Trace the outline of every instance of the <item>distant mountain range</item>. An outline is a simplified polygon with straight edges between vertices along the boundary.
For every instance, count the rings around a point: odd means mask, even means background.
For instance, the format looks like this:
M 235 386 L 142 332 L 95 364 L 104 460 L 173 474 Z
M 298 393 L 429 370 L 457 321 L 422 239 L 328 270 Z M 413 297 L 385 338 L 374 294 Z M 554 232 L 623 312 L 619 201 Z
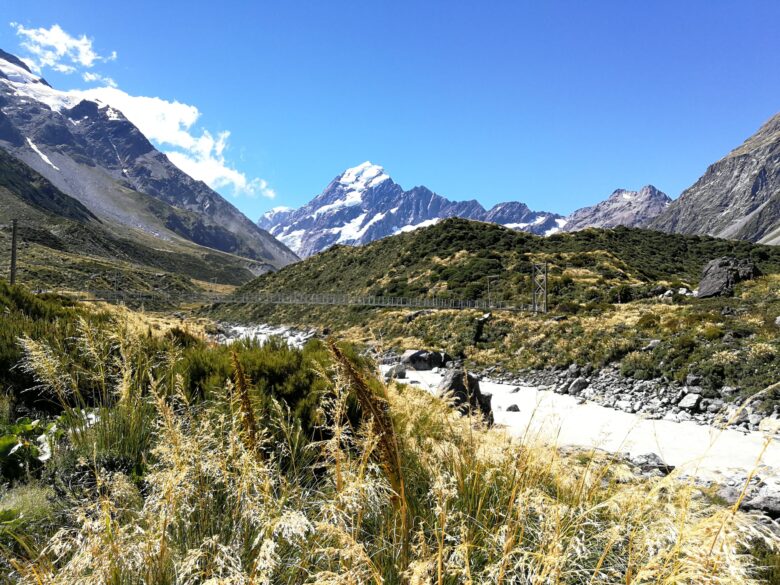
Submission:
M 663 210 L 671 200 L 650 184 L 637 192 L 617 190 L 605 201 L 593 207 L 583 208 L 566 217 L 555 213 L 531 210 L 526 204 L 519 202 L 499 203 L 487 211 L 477 200 L 454 202 L 422 186 L 406 191 L 389 177 L 381 166 L 366 162 L 345 171 L 334 179 L 323 192 L 306 205 L 296 210 L 281 207 L 273 209 L 262 216 L 257 224 L 269 231 L 302 257 L 313 255 L 335 244 L 360 245 L 392 235 L 431 225 L 451 216 L 499 224 L 520 231 L 543 235 L 592 227 L 644 226 Z
M 388 176 L 382 167 L 367 162 L 346 171 L 334 179 L 321 194 L 300 209 L 278 208 L 265 214 L 258 223 L 304 258 L 336 244 L 356 245 L 434 224 L 449 216 L 495 223 L 517 230 L 543 235 L 581 230 L 587 228 L 642 227 L 675 233 L 706 235 L 780 245 L 780 114 L 773 117 L 742 145 L 708 168 L 705 174 L 675 201 L 650 184 L 637 191 L 618 189 L 596 205 L 579 209 L 567 216 L 547 211 L 532 211 L 522 202 L 501 203 L 486 211 L 476 200 L 455 202 L 434 193 L 424 186 L 405 191 Z
M 687 234 L 702 234 L 774 244 L 780 243 L 780 113 L 771 119 L 741 146 L 710 167 L 698 181 L 674 201 L 650 184 L 637 191 L 618 189 L 602 201 L 564 217 L 556 212 L 531 210 L 526 204 L 511 200 L 486 209 L 477 200 L 453 201 L 421 185 L 407 190 L 394 182 L 381 166 L 367 162 L 346 170 L 332 180 L 321 193 L 300 209 L 274 208 L 254 223 L 212 189 L 184 173 L 153 145 L 121 112 L 99 101 L 84 100 L 82 94 L 54 89 L 16 57 L 0 50 L 0 148 L 35 174 L 2 161 L 14 180 L 25 175 L 38 186 L 47 181 L 33 196 L 37 210 L 43 205 L 46 218 L 61 217 L 73 222 L 101 226 L 101 236 L 143 240 L 146 249 L 183 250 L 198 257 L 190 272 L 202 275 L 220 271 L 227 266 L 257 274 L 279 268 L 337 244 L 358 245 L 438 223 L 446 218 L 455 217 L 499 224 L 515 230 L 545 235 L 591 228 L 640 227 Z M 11 213 L 18 193 L 7 197 L 4 217 Z M 51 193 L 57 205 L 44 205 L 41 193 Z
M 269 231 L 302 257 L 313 255 L 335 244 L 360 245 L 388 236 L 409 231 L 435 223 L 446 217 L 458 217 L 486 221 L 508 220 L 538 234 L 552 233 L 559 230 L 561 219 L 558 215 L 531 211 L 527 206 L 519 203 L 499 204 L 487 212 L 477 201 L 452 202 L 424 187 L 415 187 L 407 192 L 389 177 L 380 166 L 366 162 L 341 173 L 327 186 L 323 192 L 306 205 L 296 210 L 276 208 L 259 219 L 259 225 Z
M 19 59 L 8 53 L 0 51 L 0 147 L 50 181 L 58 190 L 80 202 L 88 211 L 103 222 L 142 232 L 161 240 L 182 240 L 250 259 L 253 273 L 277 269 L 298 259 L 292 251 L 250 220 L 225 199 L 202 182 L 192 179 L 155 148 L 140 131 L 117 110 L 101 102 L 84 100 L 76 93 L 59 91 L 37 76 Z

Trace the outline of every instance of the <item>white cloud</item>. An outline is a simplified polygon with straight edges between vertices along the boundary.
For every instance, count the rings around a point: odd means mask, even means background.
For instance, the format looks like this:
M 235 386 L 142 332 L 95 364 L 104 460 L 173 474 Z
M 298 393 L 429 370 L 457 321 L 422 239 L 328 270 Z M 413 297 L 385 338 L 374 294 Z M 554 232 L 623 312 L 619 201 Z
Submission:
M 87 82 L 95 82 L 102 83 L 107 86 L 113 88 L 117 87 L 117 83 L 113 79 L 113 78 L 89 71 L 82 73 L 82 79 Z
M 91 70 L 79 71 L 92 68 L 97 64 L 116 60 L 117 54 L 115 50 L 106 56 L 101 55 L 93 48 L 93 41 L 84 35 L 73 37 L 56 24 L 48 28 L 27 28 L 17 23 L 10 23 L 21 40 L 20 45 L 31 54 L 22 60 L 38 73 L 47 68 L 66 74 L 81 72 L 82 79 L 89 83 L 100 83 L 104 86 L 83 90 L 75 90 L 67 93 L 91 100 L 98 100 L 122 112 L 144 135 L 161 149 L 175 165 L 194 178 L 204 182 L 214 189 L 230 189 L 234 195 L 275 197 L 275 193 L 264 179 L 251 178 L 231 165 L 224 156 L 230 134 L 227 130 L 214 135 L 207 130 L 194 128 L 201 114 L 197 107 L 176 101 L 169 101 L 157 97 L 133 96 L 118 88 L 113 79 Z
M 55 24 L 48 28 L 26 28 L 23 24 L 11 23 L 17 34 L 21 39 L 21 46 L 33 55 L 25 61 L 38 72 L 47 67 L 62 73 L 75 73 L 78 66 L 89 68 L 93 67 L 97 62 L 106 62 L 116 60 L 117 54 L 114 50 L 108 56 L 102 56 L 95 51 L 92 40 L 83 35 L 76 37 L 72 36 L 63 30 L 59 25 Z
M 224 130 L 215 136 L 207 130 L 200 130 L 199 135 L 194 127 L 201 114 L 197 107 L 176 101 L 169 101 L 156 97 L 133 96 L 116 87 L 101 87 L 75 92 L 87 99 L 101 101 L 122 112 L 148 138 L 157 144 L 174 164 L 192 177 L 204 182 L 214 189 L 229 189 L 236 195 L 275 197 L 275 193 L 264 179 L 247 177 L 244 173 L 232 167 L 225 157 L 230 132 Z

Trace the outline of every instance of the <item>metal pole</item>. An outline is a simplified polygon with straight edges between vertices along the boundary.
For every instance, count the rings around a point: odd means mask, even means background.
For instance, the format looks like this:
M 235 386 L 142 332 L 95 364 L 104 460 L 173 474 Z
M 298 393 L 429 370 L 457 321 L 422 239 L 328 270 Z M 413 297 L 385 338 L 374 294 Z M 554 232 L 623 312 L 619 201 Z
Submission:
M 488 300 L 488 309 L 492 306 L 491 302 L 490 285 L 491 279 L 498 279 L 500 275 L 490 275 L 485 278 L 487 278 Z
M 544 301 L 544 308 L 543 313 L 547 313 L 548 308 L 547 306 L 548 284 L 547 286 L 548 280 L 547 281 L 548 271 L 548 264 L 546 261 L 544 264 L 544 291 L 543 295 Z
M 17 259 L 17 246 L 18 222 L 15 218 L 12 221 L 12 235 L 11 252 L 10 275 L 10 284 L 13 285 L 16 283 Z

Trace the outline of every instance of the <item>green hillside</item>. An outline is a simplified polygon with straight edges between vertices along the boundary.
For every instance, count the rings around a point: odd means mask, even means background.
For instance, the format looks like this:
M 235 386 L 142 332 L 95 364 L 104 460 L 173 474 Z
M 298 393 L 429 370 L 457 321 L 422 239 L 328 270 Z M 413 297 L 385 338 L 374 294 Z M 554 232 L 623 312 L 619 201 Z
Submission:
M 431 227 L 377 241 L 362 247 L 338 246 L 274 273 L 261 276 L 242 287 L 238 294 L 256 291 L 340 292 L 373 295 L 416 296 L 438 296 L 473 299 L 485 298 L 487 294 L 487 275 L 498 275 L 499 279 L 491 285 L 498 298 L 517 303 L 528 302 L 532 263 L 548 262 L 552 305 L 575 300 L 609 300 L 620 286 L 642 287 L 660 282 L 682 282 L 694 287 L 706 261 L 726 255 L 753 259 L 764 273 L 780 272 L 780 249 L 743 242 L 696 236 L 673 235 L 638 229 L 591 230 L 543 237 L 515 231 L 496 225 L 459 219 L 449 219 Z

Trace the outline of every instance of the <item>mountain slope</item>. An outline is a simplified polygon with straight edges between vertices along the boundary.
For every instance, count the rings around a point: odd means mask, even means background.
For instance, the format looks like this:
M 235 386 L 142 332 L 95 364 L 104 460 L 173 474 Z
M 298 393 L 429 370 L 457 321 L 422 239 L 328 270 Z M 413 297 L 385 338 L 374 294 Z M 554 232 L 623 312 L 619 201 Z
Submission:
M 690 234 L 706 234 L 720 237 L 746 240 L 765 243 L 780 244 L 780 114 L 776 114 L 742 145 L 708 168 L 704 175 L 665 210 L 649 227 L 670 232 Z
M 203 183 L 189 177 L 152 146 L 142 133 L 117 110 L 103 104 L 83 99 L 78 92 L 64 92 L 53 89 L 42 79 L 36 76 L 18 59 L 3 52 L 0 56 L 0 146 L 44 176 L 63 192 L 75 198 L 101 219 L 142 230 L 161 239 L 180 237 L 201 245 L 260 261 L 272 268 L 278 268 L 298 259 L 291 251 L 243 215 L 231 204 Z
M 451 201 L 422 186 L 406 191 L 391 179 L 380 166 L 367 162 L 347 170 L 332 181 L 323 192 L 306 205 L 296 210 L 276 209 L 264 215 L 258 222 L 301 256 L 306 257 L 322 251 L 335 244 L 360 245 L 392 235 L 405 232 L 436 223 L 444 218 L 457 217 L 505 223 L 514 228 L 537 233 L 551 233 L 559 229 L 560 215 L 532 211 L 522 203 L 500 203 L 488 212 L 475 200 L 457 202 Z
M 643 227 L 647 225 L 657 216 L 665 210 L 672 200 L 668 196 L 651 185 L 647 185 L 639 191 L 630 191 L 622 189 L 617 189 L 605 200 L 593 206 L 582 208 L 567 216 L 564 231 L 575 231 L 591 227 L 602 228 L 610 228 L 619 226 L 632 227 Z
M 134 290 L 192 290 L 198 287 L 194 281 L 210 281 L 238 285 L 267 270 L 268 266 L 262 263 L 197 245 L 181 238 L 163 240 L 139 230 L 101 220 L 81 203 L 58 189 L 44 177 L 0 148 L 0 262 L 4 272 L 10 251 L 10 219 L 19 219 L 19 254 L 20 282 L 32 287 L 76 289 L 103 288 L 123 284 Z

